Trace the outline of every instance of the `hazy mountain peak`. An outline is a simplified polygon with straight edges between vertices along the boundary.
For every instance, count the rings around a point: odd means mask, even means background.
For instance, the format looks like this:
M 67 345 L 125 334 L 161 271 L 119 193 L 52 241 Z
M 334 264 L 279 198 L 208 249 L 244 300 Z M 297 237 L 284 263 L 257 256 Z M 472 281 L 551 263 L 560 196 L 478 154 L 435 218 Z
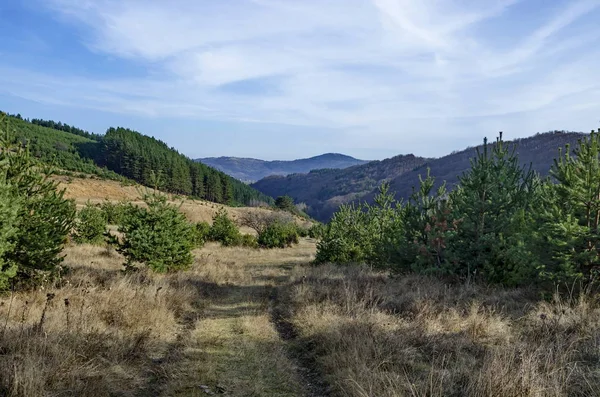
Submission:
M 195 160 L 217 169 L 245 182 L 253 182 L 272 175 L 286 175 L 298 173 L 309 173 L 311 170 L 328 168 L 333 169 L 343 169 L 353 166 L 367 163 L 368 161 L 356 159 L 350 156 L 339 153 L 326 153 L 312 157 L 288 161 L 280 160 L 268 161 L 251 158 L 230 157 L 230 156 L 203 158 Z

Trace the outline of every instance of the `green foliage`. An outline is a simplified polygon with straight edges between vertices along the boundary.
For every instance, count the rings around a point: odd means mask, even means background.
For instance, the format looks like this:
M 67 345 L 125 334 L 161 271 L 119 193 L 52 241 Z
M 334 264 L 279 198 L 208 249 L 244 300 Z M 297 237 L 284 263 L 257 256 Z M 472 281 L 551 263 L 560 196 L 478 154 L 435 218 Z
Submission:
M 422 273 L 436 273 L 440 274 L 446 272 L 446 255 L 447 239 L 453 234 L 456 225 L 450 220 L 450 207 L 446 197 L 445 185 L 440 186 L 434 193 L 435 179 L 431 176 L 428 168 L 426 179 L 419 176 L 420 184 L 418 189 L 413 189 L 413 193 L 403 207 L 396 211 L 395 215 L 390 215 L 394 220 L 387 233 L 389 236 L 382 247 L 384 257 L 388 257 L 388 263 L 392 264 L 395 271 L 412 271 Z
M 94 244 L 99 244 L 103 243 L 107 225 L 107 221 L 105 213 L 99 208 L 88 203 L 87 203 L 85 207 L 78 212 L 75 224 L 73 236 L 75 242 L 81 244 L 85 243 Z
M 123 221 L 124 218 L 127 213 L 129 207 L 126 203 L 122 202 L 116 203 L 106 200 L 100 205 L 100 207 L 106 219 L 108 224 L 113 225 L 120 225 Z
M 572 155 L 568 144 L 555 163 L 551 172 L 557 183 L 546 187 L 544 191 L 544 204 L 540 214 L 539 253 L 543 257 L 541 269 L 544 278 L 559 281 L 572 281 L 577 278 L 592 282 L 597 276 L 600 269 L 600 135 L 592 131 L 590 137 L 580 140 Z
M 51 170 L 39 164 L 30 154 L 28 148 L 14 142 L 7 122 L 3 119 L 0 128 L 0 173 L 2 180 L 4 199 L 14 200 L 18 207 L 16 220 L 10 221 L 15 208 L 11 206 L 5 210 L 8 222 L 14 224 L 16 232 L 9 231 L 10 236 L 4 243 L 3 254 L 0 260 L 4 276 L 19 276 L 20 280 L 35 279 L 43 272 L 52 272 L 63 259 L 60 254 L 72 228 L 75 215 L 75 206 L 73 202 L 64 198 L 64 191 L 59 191 L 57 182 L 50 180 Z M 8 277 L 3 277 L 5 282 Z
M 241 235 L 237 226 L 234 221 L 229 218 L 227 212 L 224 208 L 220 208 L 213 218 L 213 224 L 211 227 L 209 234 L 209 240 L 219 242 L 224 246 L 235 246 L 240 244 Z
M 365 262 L 374 266 L 384 266 L 390 262 L 390 253 L 395 237 L 400 229 L 400 213 L 393 196 L 389 191 L 389 185 L 382 185 L 373 205 L 365 204 L 361 206 L 349 205 L 344 205 L 334 214 L 333 218 L 322 233 L 321 238 L 317 245 L 316 263 L 348 263 Z
M 234 179 L 225 174 L 203 164 L 190 159 L 171 148 L 164 142 L 125 128 L 109 128 L 100 143 L 94 157 L 98 164 L 149 187 L 155 187 L 155 175 L 159 175 L 162 182 L 158 187 L 171 193 L 187 195 L 223 204 L 246 204 L 254 200 L 259 200 L 272 203 L 273 199 Z
M 460 178 L 460 185 L 451 195 L 453 218 L 460 224 L 450 242 L 452 254 L 451 262 L 455 273 L 468 277 L 479 275 L 491 282 L 515 285 L 531 280 L 535 273 L 535 259 L 532 254 L 530 237 L 526 227 L 533 224 L 531 217 L 539 196 L 539 179 L 531 170 L 521 167 L 513 149 L 509 149 L 502 140 L 501 134 L 491 149 L 485 141 L 483 148 L 471 162 L 471 169 Z
M 195 162 L 168 146 L 163 142 L 128 129 L 120 128 L 109 128 L 105 135 L 96 135 L 64 123 L 37 119 L 25 120 L 21 117 L 8 116 L 14 127 L 16 138 L 27 143 L 33 156 L 45 163 L 51 163 L 63 170 L 96 175 L 104 179 L 112 179 L 128 183 L 132 180 L 149 187 L 153 187 L 151 175 L 152 171 L 162 175 L 165 183 L 160 188 L 171 193 L 183 194 L 230 205 L 246 204 L 257 200 L 272 204 L 272 198 L 259 192 L 247 185 L 201 163 Z
M 76 172 L 96 175 L 104 179 L 121 180 L 126 179 L 116 173 L 100 167 L 95 163 L 94 159 L 100 148 L 99 142 L 88 137 L 36 124 L 14 117 L 9 117 L 14 138 L 21 142 L 26 144 L 32 156 L 44 163 L 53 165 L 58 168 Z
M 500 136 L 491 149 L 486 143 L 471 162 L 471 169 L 460 178 L 460 185 L 448 195 L 443 185 L 434 191 L 435 181 L 428 172 L 405 204 L 396 201 L 384 184 L 373 205 L 343 205 L 325 228 L 317 247 L 316 263 L 346 263 L 359 262 L 390 268 L 398 272 L 410 272 L 447 274 L 469 279 L 475 277 L 494 283 L 513 285 L 536 282 L 543 257 L 535 252 L 541 236 L 537 222 L 545 191 L 550 191 L 553 203 L 560 201 L 563 213 L 576 207 L 568 200 L 589 204 L 580 208 L 577 214 L 571 212 L 553 233 L 556 240 L 562 232 L 563 254 L 555 257 L 564 259 L 567 251 L 575 255 L 578 247 L 590 247 L 600 240 L 592 240 L 595 236 L 594 232 L 578 243 L 564 240 L 570 235 L 583 237 L 581 230 L 576 229 L 573 220 L 577 219 L 578 227 L 590 225 L 591 230 L 599 226 L 594 222 L 596 214 L 600 220 L 600 197 L 597 208 L 589 202 L 593 196 L 572 196 L 560 186 L 554 188 L 541 183 L 537 174 L 519 164 L 517 157 L 504 143 Z M 578 192 L 600 192 L 600 171 L 590 159 L 581 175 L 595 174 L 598 185 L 586 183 Z M 589 155 L 584 153 L 580 155 L 583 160 L 588 156 L 598 161 L 599 144 Z M 598 258 L 581 250 L 582 255 L 588 255 L 581 266 L 595 266 L 588 258 Z M 562 272 L 566 270 L 564 262 L 558 265 Z M 567 167 L 557 162 L 557 176 L 560 167 Z M 555 211 L 551 216 L 562 219 Z M 546 241 L 552 241 L 546 233 Z M 566 179 L 559 175 L 557 179 Z
M 14 250 L 14 237 L 18 231 L 17 226 L 19 210 L 21 204 L 15 196 L 14 188 L 6 182 L 6 174 L 4 171 L 0 176 L 0 290 L 4 290 L 8 288 L 10 284 L 10 280 L 17 275 L 18 266 L 15 263 L 9 262 L 5 259 L 5 254 Z M 4 166 L 0 165 L 0 169 L 4 170 Z
M 297 224 L 296 225 L 296 230 L 299 237 L 305 238 L 309 236 L 309 229 Z
M 368 236 L 367 230 L 369 225 L 367 215 L 361 208 L 353 205 L 342 205 L 338 211 L 334 214 L 332 219 L 327 226 L 322 239 L 318 242 L 315 263 L 355 263 L 365 261 L 367 254 L 367 248 L 365 243 Z
M 87 138 L 91 140 L 99 141 L 101 138 L 101 136 L 78 128 L 61 122 L 56 122 L 52 120 L 34 119 L 36 118 L 30 120 L 31 123 L 37 125 L 50 128 L 55 130 L 67 132 L 72 134 L 81 136 Z
M 323 236 L 325 232 L 326 226 L 323 224 L 319 222 L 315 222 L 308 230 L 308 235 L 310 238 L 317 239 L 321 239 Z
M 211 227 L 207 222 L 199 222 L 194 225 L 193 232 L 193 240 L 195 248 L 199 248 L 203 247 L 206 242 L 209 238 Z
M 254 236 L 247 234 L 243 234 L 240 239 L 239 243 L 242 247 L 253 248 L 259 248 L 259 244 L 257 238 Z
M 126 265 L 129 269 L 136 263 L 144 264 L 154 271 L 161 273 L 185 269 L 191 264 L 193 258 L 191 252 L 194 245 L 194 236 L 193 227 L 186 219 L 176 206 L 167 203 L 167 198 L 159 194 L 151 194 L 144 198 L 147 208 L 130 205 L 128 212 L 119 228 L 124 237 L 118 244 L 117 250 L 124 255 L 127 261 Z
M 289 196 L 285 195 L 287 196 L 280 196 L 276 198 L 275 202 L 275 206 L 280 209 L 286 211 L 290 212 L 294 212 L 296 209 L 294 204 L 294 200 Z
M 282 248 L 289 247 L 299 242 L 298 230 L 296 224 L 292 222 L 282 223 L 284 222 L 274 222 L 267 226 L 258 236 L 258 243 L 261 248 Z

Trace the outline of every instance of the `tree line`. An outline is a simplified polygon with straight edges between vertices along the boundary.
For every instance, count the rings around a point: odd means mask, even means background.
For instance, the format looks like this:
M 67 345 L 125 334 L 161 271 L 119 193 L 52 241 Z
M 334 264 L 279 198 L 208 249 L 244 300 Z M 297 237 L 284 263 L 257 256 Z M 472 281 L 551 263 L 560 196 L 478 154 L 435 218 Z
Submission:
M 15 114 L 11 114 L 7 113 L 7 115 L 17 120 L 21 120 L 36 125 L 70 133 L 94 140 L 99 140 L 103 137 L 99 134 L 91 133 L 87 131 L 65 123 L 59 121 L 39 119 L 34 118 L 30 119 L 24 118 L 19 113 Z
M 146 186 L 153 186 L 156 180 L 162 181 L 159 188 L 169 192 L 191 196 L 208 200 L 213 202 L 233 205 L 238 204 L 246 204 L 253 200 L 260 200 L 271 204 L 273 199 L 259 192 L 221 172 L 198 162 L 193 161 L 161 141 L 124 128 L 109 128 L 101 141 L 96 157 L 96 163 Z
M 444 185 L 434 190 L 435 180 L 426 172 L 408 200 L 396 200 L 384 184 L 373 204 L 343 205 L 325 228 L 318 246 L 316 263 L 333 262 L 337 263 L 364 262 L 400 273 L 411 272 L 452 276 L 468 280 L 478 279 L 511 286 L 536 283 L 551 285 L 579 280 L 588 284 L 596 281 L 600 270 L 600 134 L 592 131 L 591 135 L 582 138 L 574 149 L 567 145 L 559 151 L 548 177 L 543 178 L 529 166 L 522 166 L 515 151 L 516 146 L 505 143 L 501 134 L 493 144 L 486 142 L 471 161 L 471 168 L 461 176 L 455 189 L 447 191 Z
M 168 192 L 190 196 L 218 203 L 233 205 L 246 205 L 252 202 L 263 202 L 270 205 L 274 202 L 272 198 L 225 174 L 203 164 L 195 162 L 159 140 L 125 128 L 109 128 L 105 135 L 92 134 L 64 123 L 37 119 L 27 120 L 18 115 L 8 115 L 12 131 L 21 144 L 26 145 L 33 156 L 64 170 L 98 175 L 103 178 L 119 180 L 129 179 L 146 186 L 158 187 Z M 161 186 L 155 186 L 158 180 Z

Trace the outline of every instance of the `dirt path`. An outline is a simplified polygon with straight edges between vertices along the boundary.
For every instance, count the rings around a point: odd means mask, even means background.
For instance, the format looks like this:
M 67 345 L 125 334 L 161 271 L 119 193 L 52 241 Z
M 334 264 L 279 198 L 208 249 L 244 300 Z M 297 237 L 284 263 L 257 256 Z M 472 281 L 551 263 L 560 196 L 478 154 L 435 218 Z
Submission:
M 198 275 L 199 282 L 195 285 L 206 298 L 201 311 L 187 315 L 188 321 L 183 325 L 181 336 L 154 368 L 156 380 L 144 395 L 183 396 L 222 395 L 237 396 L 319 397 L 328 395 L 322 381 L 312 366 L 297 353 L 294 341 L 296 334 L 288 320 L 285 307 L 278 297 L 288 286 L 295 267 L 309 262 L 314 252 L 314 244 L 304 241 L 300 246 L 286 250 L 249 252 L 235 249 L 207 248 L 196 255 L 202 258 L 218 258 L 211 273 Z
M 280 297 L 281 293 L 286 293 L 285 289 L 290 285 L 281 285 L 273 288 L 271 295 L 271 321 L 274 325 L 280 337 L 288 346 L 288 357 L 296 363 L 296 372 L 304 389 L 304 395 L 308 397 L 319 397 L 330 396 L 329 388 L 323 378 L 322 374 L 318 371 L 317 366 L 311 356 L 302 351 L 301 346 L 297 345 L 298 332 L 293 324 L 290 320 L 291 317 L 290 308 Z

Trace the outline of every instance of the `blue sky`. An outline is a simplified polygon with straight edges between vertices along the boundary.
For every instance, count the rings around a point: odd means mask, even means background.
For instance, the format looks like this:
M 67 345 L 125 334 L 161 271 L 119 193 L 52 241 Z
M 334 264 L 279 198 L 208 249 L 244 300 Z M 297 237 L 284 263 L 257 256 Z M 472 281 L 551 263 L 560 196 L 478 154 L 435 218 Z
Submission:
M 102 134 L 109 126 L 125 126 L 159 138 L 191 157 L 230 155 L 274 159 L 302 158 L 326 152 L 339 152 L 367 159 L 379 159 L 403 153 L 437 157 L 477 143 L 501 130 L 509 140 L 552 129 L 588 131 L 600 125 L 600 0 L 141 0 L 13 0 L 0 2 L 0 109 L 25 116 L 59 120 Z

